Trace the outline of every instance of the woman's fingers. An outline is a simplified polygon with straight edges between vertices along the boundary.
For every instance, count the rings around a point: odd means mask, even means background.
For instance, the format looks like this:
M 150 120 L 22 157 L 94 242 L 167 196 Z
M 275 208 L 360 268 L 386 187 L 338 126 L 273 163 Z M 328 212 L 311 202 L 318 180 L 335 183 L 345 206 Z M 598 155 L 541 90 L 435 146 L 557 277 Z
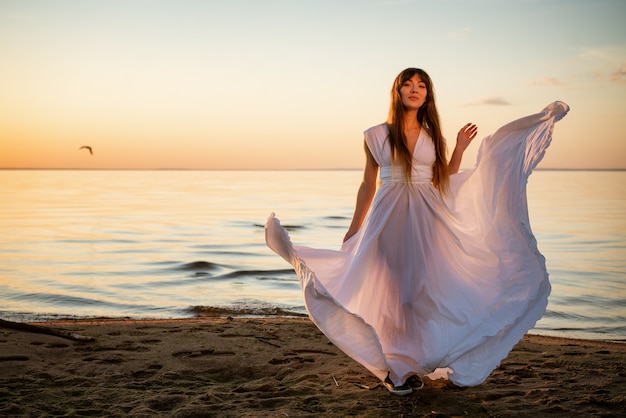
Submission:
M 467 123 L 459 132 L 459 137 L 464 137 L 471 140 L 472 139 L 476 137 L 478 130 L 477 125 L 476 125 L 472 123 Z

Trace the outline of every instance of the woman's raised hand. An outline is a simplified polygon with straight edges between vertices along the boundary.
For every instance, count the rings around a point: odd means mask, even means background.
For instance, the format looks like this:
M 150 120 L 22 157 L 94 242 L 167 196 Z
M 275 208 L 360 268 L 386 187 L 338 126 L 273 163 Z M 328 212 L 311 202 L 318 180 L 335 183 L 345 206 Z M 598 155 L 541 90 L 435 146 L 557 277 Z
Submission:
M 457 148 L 463 151 L 470 145 L 473 139 L 477 136 L 478 130 L 477 126 L 472 123 L 468 123 L 463 126 L 457 135 Z

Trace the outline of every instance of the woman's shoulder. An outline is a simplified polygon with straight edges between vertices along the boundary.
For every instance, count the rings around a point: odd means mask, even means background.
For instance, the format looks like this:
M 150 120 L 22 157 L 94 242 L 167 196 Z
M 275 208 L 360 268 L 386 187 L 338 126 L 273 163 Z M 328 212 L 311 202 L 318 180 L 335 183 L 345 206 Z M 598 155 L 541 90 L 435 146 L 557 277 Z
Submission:
M 384 158 L 384 145 L 386 142 L 389 135 L 388 127 L 386 123 L 381 123 L 383 124 L 376 125 L 369 128 L 365 131 L 365 141 L 370 151 L 380 166 Z
M 381 135 L 385 137 L 388 135 L 388 127 L 387 123 L 382 123 L 371 127 L 364 131 L 366 137 L 369 136 L 381 136 Z

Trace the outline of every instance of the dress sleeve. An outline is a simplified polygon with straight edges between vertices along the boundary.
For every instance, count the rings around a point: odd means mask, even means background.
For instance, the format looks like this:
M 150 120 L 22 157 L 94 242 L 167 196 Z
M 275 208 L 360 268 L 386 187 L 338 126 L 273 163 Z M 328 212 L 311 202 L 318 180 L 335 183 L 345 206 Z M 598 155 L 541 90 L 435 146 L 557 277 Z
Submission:
M 383 158 L 383 148 L 385 141 L 387 137 L 387 129 L 385 124 L 380 124 L 382 125 L 377 125 L 366 130 L 364 134 L 365 141 L 372 155 L 379 166 L 382 166 Z

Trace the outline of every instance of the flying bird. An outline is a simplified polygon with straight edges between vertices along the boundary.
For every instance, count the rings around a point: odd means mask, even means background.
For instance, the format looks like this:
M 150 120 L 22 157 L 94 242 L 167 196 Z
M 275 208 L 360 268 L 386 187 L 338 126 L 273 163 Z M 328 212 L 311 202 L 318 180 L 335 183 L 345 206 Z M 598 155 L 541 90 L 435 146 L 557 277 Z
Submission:
M 93 155 L 93 151 L 91 147 L 89 146 L 82 146 L 78 149 L 80 150 L 82 149 L 86 149 L 91 153 L 89 154 Z

